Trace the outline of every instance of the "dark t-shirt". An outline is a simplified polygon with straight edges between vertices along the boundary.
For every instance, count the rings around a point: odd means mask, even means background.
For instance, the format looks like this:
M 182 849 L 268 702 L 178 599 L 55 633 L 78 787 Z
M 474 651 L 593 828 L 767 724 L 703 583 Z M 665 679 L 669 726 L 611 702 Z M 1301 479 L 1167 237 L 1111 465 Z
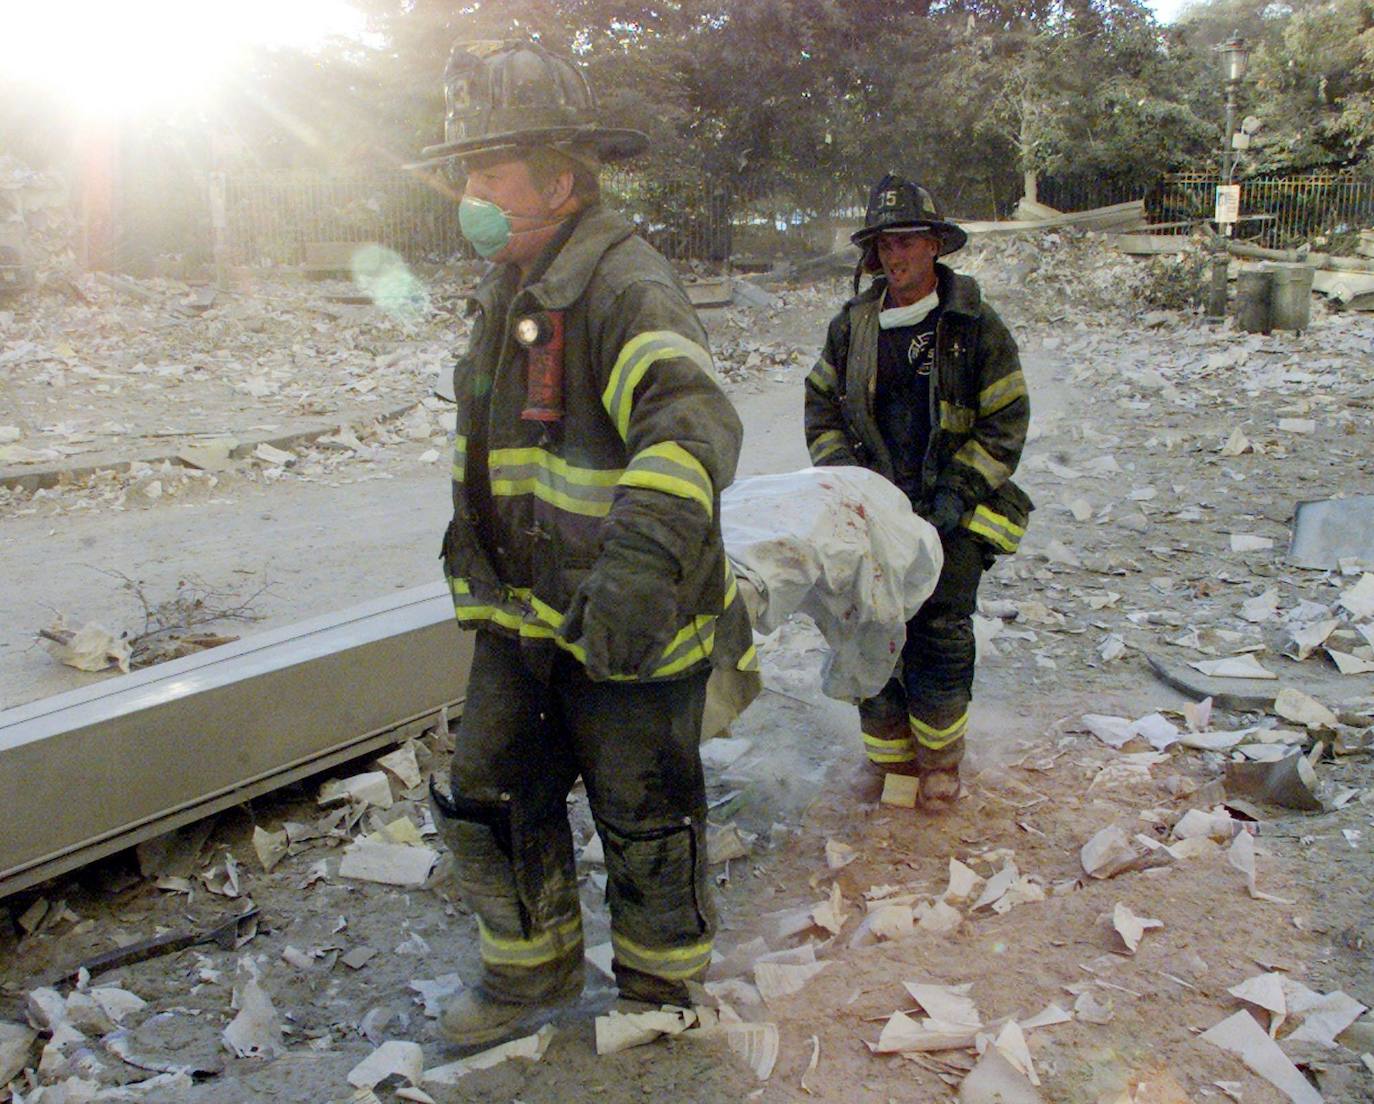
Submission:
M 896 484 L 914 504 L 921 496 L 921 478 L 924 460 L 931 433 L 930 380 L 936 327 L 940 312 L 938 307 L 917 324 L 879 330 L 875 401 L 878 426 L 893 461 Z

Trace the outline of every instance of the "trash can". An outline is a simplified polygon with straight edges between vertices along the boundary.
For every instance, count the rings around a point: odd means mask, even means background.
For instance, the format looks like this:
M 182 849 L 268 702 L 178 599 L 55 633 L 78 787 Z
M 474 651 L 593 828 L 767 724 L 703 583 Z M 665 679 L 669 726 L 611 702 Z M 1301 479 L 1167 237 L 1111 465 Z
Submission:
M 1260 266 L 1269 273 L 1271 278 L 1270 303 L 1270 324 L 1275 329 L 1299 331 L 1305 330 L 1310 325 L 1310 309 L 1314 270 L 1312 266 L 1299 263 L 1267 262 Z
M 1250 333 L 1269 333 L 1271 328 L 1271 306 L 1272 272 L 1259 268 L 1247 268 L 1237 274 L 1235 309 L 1236 322 L 1240 329 Z

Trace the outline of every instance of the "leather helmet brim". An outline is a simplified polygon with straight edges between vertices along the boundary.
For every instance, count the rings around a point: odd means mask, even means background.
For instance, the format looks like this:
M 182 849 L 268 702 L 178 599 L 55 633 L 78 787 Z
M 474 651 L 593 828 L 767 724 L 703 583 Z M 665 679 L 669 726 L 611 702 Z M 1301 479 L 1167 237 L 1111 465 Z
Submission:
M 609 128 L 589 126 L 569 126 L 515 131 L 486 135 L 461 142 L 447 143 L 426 147 L 422 150 L 423 161 L 404 166 L 409 169 L 434 167 L 453 159 L 500 151 L 566 144 L 589 145 L 603 163 L 611 163 L 637 156 L 649 146 L 648 136 L 641 131 L 625 128 Z
M 884 233 L 905 230 L 927 230 L 935 234 L 940 243 L 939 256 L 946 256 L 962 248 L 967 243 L 967 232 L 954 223 L 944 220 L 927 219 L 907 222 L 898 222 L 872 227 L 866 227 L 851 235 L 851 242 L 867 253 L 869 245 L 875 241 L 878 236 Z

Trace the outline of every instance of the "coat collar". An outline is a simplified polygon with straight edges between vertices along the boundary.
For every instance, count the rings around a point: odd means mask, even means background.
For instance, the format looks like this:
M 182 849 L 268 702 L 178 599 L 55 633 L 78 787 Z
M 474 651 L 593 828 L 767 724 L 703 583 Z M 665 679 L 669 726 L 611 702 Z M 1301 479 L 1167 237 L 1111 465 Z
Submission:
M 936 262 L 937 291 L 943 311 L 975 318 L 981 314 L 981 293 L 976 281 L 972 278 L 955 272 L 946 265 Z M 879 305 L 874 309 L 881 309 L 881 301 L 886 289 L 886 280 L 880 275 L 853 301 L 857 304 L 873 302 Z

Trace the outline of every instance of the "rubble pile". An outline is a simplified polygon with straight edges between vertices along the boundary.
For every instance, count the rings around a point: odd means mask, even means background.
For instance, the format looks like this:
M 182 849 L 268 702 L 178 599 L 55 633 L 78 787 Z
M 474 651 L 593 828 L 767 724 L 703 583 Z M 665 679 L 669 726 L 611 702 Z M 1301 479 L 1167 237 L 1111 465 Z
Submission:
M 1034 320 L 1075 322 L 1085 316 L 1106 312 L 1133 314 L 1142 309 L 1141 290 L 1149 270 L 1145 262 L 1123 255 L 1112 247 L 1108 235 L 1065 228 L 1047 232 L 972 236 L 967 246 L 952 260 L 957 269 L 977 278 L 988 298 L 1000 309 L 1023 314 Z
M 36 281 L 40 287 L 69 277 L 73 272 L 77 226 L 70 207 L 66 183 L 57 173 L 34 171 L 11 155 L 0 153 L 0 245 L 18 249 L 26 264 L 33 266 Z

